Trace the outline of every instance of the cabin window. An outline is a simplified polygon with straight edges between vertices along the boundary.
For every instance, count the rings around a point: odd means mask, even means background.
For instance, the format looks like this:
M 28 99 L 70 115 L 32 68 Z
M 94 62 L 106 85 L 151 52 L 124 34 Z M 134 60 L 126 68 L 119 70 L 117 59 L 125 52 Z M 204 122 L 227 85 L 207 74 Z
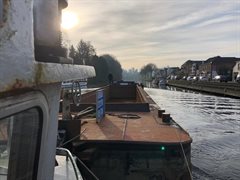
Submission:
M 0 180 L 26 179 L 36 179 L 39 154 L 41 136 L 42 118 L 41 111 L 37 108 L 32 108 L 2 119 L 0 119 Z

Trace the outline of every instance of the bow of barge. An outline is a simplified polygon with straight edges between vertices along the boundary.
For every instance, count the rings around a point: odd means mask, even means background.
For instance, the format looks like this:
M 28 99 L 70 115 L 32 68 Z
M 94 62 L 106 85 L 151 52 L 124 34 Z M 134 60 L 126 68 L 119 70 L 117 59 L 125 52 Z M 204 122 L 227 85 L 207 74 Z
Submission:
M 95 175 L 101 179 L 130 179 L 146 180 L 153 179 L 186 180 L 191 178 L 191 144 L 192 140 L 189 134 L 182 128 L 152 100 L 142 88 L 136 84 L 131 82 L 120 82 L 83 94 L 80 106 L 70 105 L 71 113 L 75 115 L 75 119 L 80 119 L 80 127 L 75 125 L 70 131 L 78 128 L 81 135 L 79 139 L 73 142 L 71 146 L 72 152 L 88 166 Z M 98 116 L 98 103 L 98 94 L 99 90 L 103 93 L 102 118 L 96 121 L 96 116 Z M 96 114 L 91 114 L 83 115 L 78 112 L 83 112 L 91 106 Z

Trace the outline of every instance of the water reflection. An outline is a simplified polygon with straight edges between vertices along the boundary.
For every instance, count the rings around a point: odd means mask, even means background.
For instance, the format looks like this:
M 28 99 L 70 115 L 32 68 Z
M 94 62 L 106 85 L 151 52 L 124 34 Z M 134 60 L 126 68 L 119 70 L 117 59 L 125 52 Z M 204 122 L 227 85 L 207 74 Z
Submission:
M 169 112 L 174 119 L 189 132 L 193 139 L 192 150 L 192 159 L 194 179 L 208 179 L 212 180 L 219 179 L 223 180 L 227 179 L 232 180 L 236 180 L 240 179 L 240 100 L 231 98 L 221 97 L 198 93 L 194 93 L 191 91 L 170 87 L 166 87 L 166 89 L 145 89 L 159 106 Z

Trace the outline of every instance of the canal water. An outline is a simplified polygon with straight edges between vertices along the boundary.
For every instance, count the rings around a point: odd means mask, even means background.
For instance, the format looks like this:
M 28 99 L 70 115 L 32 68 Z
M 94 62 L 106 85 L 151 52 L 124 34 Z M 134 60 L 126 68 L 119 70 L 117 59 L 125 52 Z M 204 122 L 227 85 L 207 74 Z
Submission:
M 198 180 L 240 180 L 240 99 L 236 99 L 203 94 L 193 92 L 174 88 L 160 89 L 156 89 L 146 88 L 145 90 L 160 107 L 170 113 L 172 118 L 186 130 L 189 132 L 193 140 L 192 147 L 192 161 L 193 179 Z

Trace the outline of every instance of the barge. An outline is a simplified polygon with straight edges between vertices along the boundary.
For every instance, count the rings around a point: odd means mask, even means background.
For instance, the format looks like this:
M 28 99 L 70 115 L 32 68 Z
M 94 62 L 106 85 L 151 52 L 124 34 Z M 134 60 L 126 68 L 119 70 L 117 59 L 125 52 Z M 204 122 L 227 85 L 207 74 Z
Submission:
M 66 106 L 62 106 L 63 108 L 70 109 L 72 121 L 62 120 L 62 116 L 60 116 L 60 129 L 64 129 L 61 124 L 72 123 L 76 123 L 76 119 L 80 120 L 80 127 L 73 126 L 67 128 L 67 132 L 77 133 L 70 135 L 69 139 L 81 133 L 80 139 L 74 140 L 68 148 L 80 159 L 84 162 L 93 173 L 100 179 L 109 180 L 113 178 L 119 180 L 125 179 L 138 180 L 160 179 L 177 180 L 184 180 L 191 179 L 191 144 L 192 140 L 188 133 L 177 124 L 170 116 L 157 106 L 155 102 L 146 94 L 142 87 L 133 82 L 117 82 L 82 95 L 79 107 L 71 103 L 70 108 Z M 100 106 L 98 105 L 100 99 Z M 82 175 L 87 176 L 87 174 Z

